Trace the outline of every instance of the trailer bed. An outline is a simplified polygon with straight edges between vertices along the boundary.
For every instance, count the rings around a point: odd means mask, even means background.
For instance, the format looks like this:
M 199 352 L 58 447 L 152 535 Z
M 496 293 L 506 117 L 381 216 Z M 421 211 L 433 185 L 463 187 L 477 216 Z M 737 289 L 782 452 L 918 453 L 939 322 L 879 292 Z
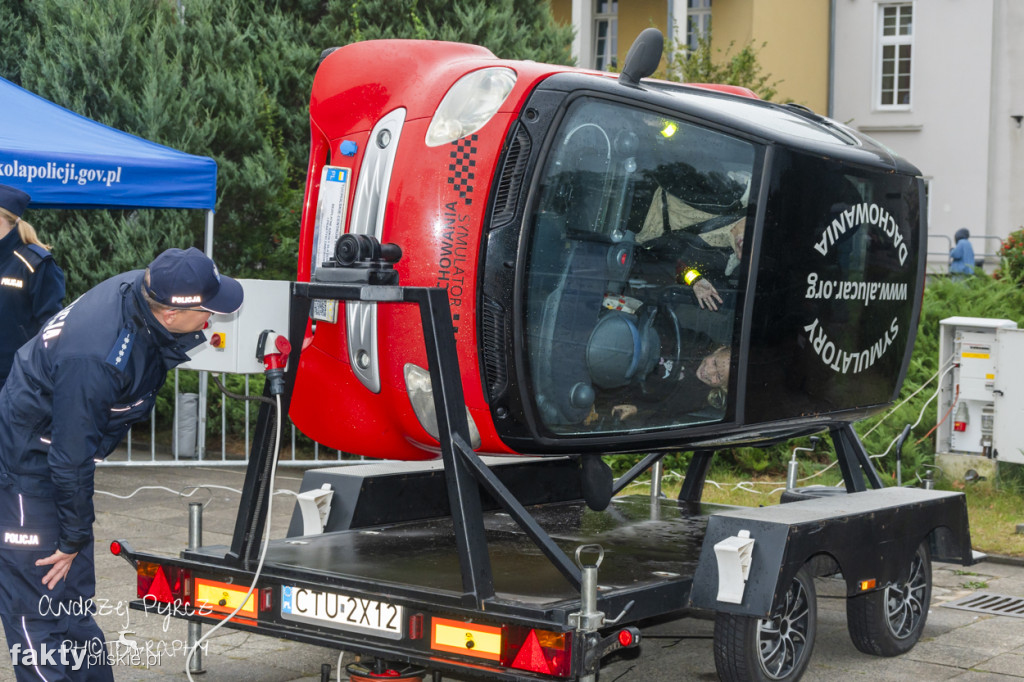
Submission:
M 629 621 L 682 609 L 686 603 L 710 514 L 731 509 L 722 505 L 692 504 L 662 498 L 654 501 L 645 496 L 616 497 L 606 512 L 593 512 L 581 500 L 546 504 L 530 508 L 533 516 L 563 551 L 570 556 L 582 545 L 601 545 L 605 556 L 599 570 L 599 603 L 623 606 L 629 599 L 636 602 L 629 615 Z M 269 544 L 263 575 L 282 578 L 301 573 L 303 581 L 384 591 L 399 598 L 427 595 L 433 603 L 461 604 L 462 580 L 452 520 L 447 517 L 273 540 Z M 506 513 L 493 511 L 484 514 L 496 596 L 492 604 L 499 611 L 522 612 L 537 609 L 567 613 L 579 610 L 579 595 Z M 223 559 L 226 547 L 206 547 L 184 554 L 184 558 L 203 561 Z

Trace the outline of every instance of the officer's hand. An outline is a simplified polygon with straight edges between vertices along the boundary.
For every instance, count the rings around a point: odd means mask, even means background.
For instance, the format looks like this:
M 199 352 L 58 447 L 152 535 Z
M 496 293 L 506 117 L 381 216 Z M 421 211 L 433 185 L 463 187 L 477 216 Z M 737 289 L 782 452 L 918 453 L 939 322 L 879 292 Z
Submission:
M 50 565 L 51 567 L 41 581 L 52 591 L 60 581 L 63 580 L 69 571 L 73 560 L 78 553 L 66 554 L 58 550 L 49 557 L 35 561 L 35 566 L 45 566 Z
M 702 309 L 709 309 L 713 311 L 717 311 L 719 306 L 715 304 L 721 304 L 723 301 L 714 286 L 706 279 L 700 279 L 693 284 L 693 291 Z

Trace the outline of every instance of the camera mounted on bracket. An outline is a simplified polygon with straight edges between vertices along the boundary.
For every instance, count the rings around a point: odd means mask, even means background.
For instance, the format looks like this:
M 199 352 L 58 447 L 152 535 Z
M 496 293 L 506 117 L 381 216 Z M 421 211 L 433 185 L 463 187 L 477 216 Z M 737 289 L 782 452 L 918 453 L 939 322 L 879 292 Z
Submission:
M 334 257 L 315 270 L 312 281 L 335 283 L 381 285 L 399 285 L 398 272 L 393 268 L 402 256 L 402 249 L 396 244 L 387 243 L 382 244 L 372 235 L 345 233 L 336 241 L 334 252 Z

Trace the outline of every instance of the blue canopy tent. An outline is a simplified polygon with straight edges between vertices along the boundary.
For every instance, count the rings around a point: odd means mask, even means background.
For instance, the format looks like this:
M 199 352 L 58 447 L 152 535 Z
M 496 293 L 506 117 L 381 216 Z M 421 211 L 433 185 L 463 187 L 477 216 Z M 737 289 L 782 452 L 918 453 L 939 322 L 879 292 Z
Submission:
M 184 208 L 213 210 L 215 204 L 217 166 L 213 159 L 187 154 L 111 128 L 74 113 L 0 78 L 0 183 L 21 188 L 32 196 L 31 207 L 39 208 Z
M 217 165 L 214 159 L 187 154 L 108 127 L 48 101 L 0 77 L 0 183 L 19 188 L 31 195 L 30 208 L 93 209 L 107 208 L 122 209 L 144 208 L 199 209 L 206 211 L 205 252 L 212 257 L 213 235 L 213 215 L 216 198 Z M 205 434 L 206 372 L 200 373 L 200 432 Z

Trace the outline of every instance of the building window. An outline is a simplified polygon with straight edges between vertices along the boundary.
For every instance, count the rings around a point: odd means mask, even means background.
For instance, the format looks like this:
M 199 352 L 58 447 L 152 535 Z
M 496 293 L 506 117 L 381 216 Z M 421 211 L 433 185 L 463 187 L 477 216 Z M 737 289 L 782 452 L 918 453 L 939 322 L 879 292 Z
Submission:
M 608 70 L 617 66 L 617 0 L 596 0 L 595 7 L 594 43 L 595 53 L 594 62 L 596 70 Z
M 877 93 L 876 102 L 879 108 L 888 109 L 910 109 L 911 103 L 913 31 L 913 3 L 889 3 L 878 5 Z
M 699 46 L 699 39 L 709 34 L 711 23 L 711 6 L 712 0 L 686 0 L 687 4 L 686 13 L 686 45 L 688 50 L 696 50 Z

